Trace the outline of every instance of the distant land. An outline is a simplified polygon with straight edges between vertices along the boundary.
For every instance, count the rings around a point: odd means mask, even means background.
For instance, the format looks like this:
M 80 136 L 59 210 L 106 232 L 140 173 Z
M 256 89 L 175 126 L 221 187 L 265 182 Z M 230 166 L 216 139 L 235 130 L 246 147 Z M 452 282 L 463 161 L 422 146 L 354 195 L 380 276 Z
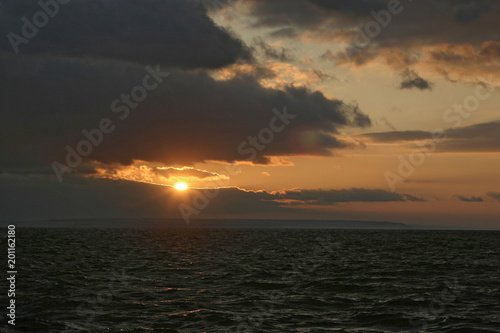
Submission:
M 4 227 L 12 223 L 18 227 L 45 228 L 162 228 L 180 228 L 184 229 L 199 228 L 253 229 L 352 229 L 385 230 L 391 229 L 396 230 L 420 230 L 424 229 L 433 230 L 483 230 L 480 228 L 472 228 L 441 226 L 423 225 L 414 225 L 401 223 L 382 221 L 327 220 L 323 220 L 255 219 L 200 219 L 192 220 L 188 225 L 183 219 L 163 218 L 111 219 L 109 218 L 79 218 L 77 219 L 58 219 L 31 221 L 1 221 L 0 225 Z

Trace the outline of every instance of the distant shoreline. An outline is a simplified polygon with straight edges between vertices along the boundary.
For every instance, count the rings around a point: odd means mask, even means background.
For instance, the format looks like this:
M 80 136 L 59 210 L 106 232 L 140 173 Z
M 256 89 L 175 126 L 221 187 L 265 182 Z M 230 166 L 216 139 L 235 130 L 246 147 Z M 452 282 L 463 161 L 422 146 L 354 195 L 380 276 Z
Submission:
M 500 229 L 477 228 L 450 226 L 418 225 L 395 222 L 381 221 L 339 220 L 316 220 L 294 219 L 204 219 L 193 220 L 188 226 L 183 219 L 169 218 L 144 218 L 130 219 L 108 218 L 76 218 L 72 219 L 59 219 L 28 221 L 1 221 L 0 224 L 3 228 L 10 224 L 14 224 L 18 227 L 25 228 L 106 228 L 130 228 L 187 229 L 294 229 L 301 230 L 299 229 L 352 230 L 459 230 L 500 231 Z

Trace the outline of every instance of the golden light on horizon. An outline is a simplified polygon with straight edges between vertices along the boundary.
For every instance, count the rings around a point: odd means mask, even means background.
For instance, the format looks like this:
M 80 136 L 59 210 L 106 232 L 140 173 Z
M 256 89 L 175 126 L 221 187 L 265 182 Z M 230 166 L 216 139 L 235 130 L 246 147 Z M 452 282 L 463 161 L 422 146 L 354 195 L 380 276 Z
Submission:
M 176 190 L 183 191 L 188 189 L 188 185 L 187 185 L 184 183 L 177 183 L 174 187 Z

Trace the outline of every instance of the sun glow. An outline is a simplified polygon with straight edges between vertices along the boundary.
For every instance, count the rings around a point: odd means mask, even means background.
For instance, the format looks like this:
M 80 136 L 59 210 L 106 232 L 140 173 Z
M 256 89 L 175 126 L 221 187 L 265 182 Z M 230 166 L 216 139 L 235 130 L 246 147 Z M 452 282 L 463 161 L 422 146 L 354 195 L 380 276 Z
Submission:
M 177 190 L 183 191 L 188 189 L 188 186 L 184 183 L 178 183 L 173 187 Z

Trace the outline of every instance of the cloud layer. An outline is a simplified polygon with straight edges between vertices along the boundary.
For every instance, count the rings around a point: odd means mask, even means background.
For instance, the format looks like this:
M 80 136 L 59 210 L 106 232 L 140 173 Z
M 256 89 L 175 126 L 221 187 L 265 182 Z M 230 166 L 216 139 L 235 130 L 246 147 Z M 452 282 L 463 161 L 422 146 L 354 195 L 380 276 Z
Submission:
M 274 29 L 271 35 L 280 38 L 300 38 L 328 44 L 332 43 L 344 46 L 338 51 L 330 52 L 332 60 L 339 64 L 355 66 L 362 66 L 376 61 L 384 63 L 398 71 L 420 68 L 428 72 L 451 80 L 476 81 L 478 76 L 499 73 L 498 63 L 500 56 L 498 41 L 500 2 L 490 0 L 388 1 L 368 0 L 364 1 L 288 0 L 269 1 L 261 0 L 244 1 L 253 17 L 254 25 Z M 429 88 L 425 86 L 412 84 L 411 86 Z
M 216 81 L 203 71 L 193 72 L 170 68 L 170 74 L 158 88 L 150 93 L 144 102 L 136 103 L 136 108 L 129 107 L 124 101 L 112 106 L 112 102 L 124 95 L 130 95 L 132 88 L 142 81 L 147 72 L 144 67 L 105 62 L 88 63 L 64 58 L 13 58 L 6 56 L 3 63 L 10 66 L 0 68 L 0 86 L 7 88 L 1 90 L 0 104 L 5 115 L 2 127 L 6 140 L 2 147 L 2 160 L 5 165 L 16 166 L 49 164 L 54 160 L 63 162 L 67 153 L 65 147 L 69 145 L 74 148 L 80 140 L 86 139 L 81 130 L 90 131 L 98 126 L 101 118 L 110 118 L 117 129 L 104 137 L 103 143 L 87 158 L 101 162 L 129 164 L 134 160 L 154 161 L 169 164 L 187 164 L 209 160 L 231 161 L 249 159 L 252 155 L 240 153 L 251 148 L 250 144 L 239 150 L 238 146 L 250 136 L 257 137 L 262 129 L 270 127 L 272 119 L 278 116 L 272 111 L 275 107 L 283 115 L 285 106 L 294 119 L 277 119 L 272 123 L 280 129 L 269 142 L 266 135 L 265 149 L 256 148 L 255 162 L 266 163 L 265 156 L 303 154 L 330 155 L 330 149 L 347 147 L 344 143 L 334 137 L 343 126 L 367 127 L 371 120 L 356 106 L 325 97 L 322 93 L 310 91 L 304 88 L 287 87 L 283 89 L 264 88 L 251 77 L 236 77 L 227 81 Z M 313 135 L 314 142 L 310 145 L 301 145 L 301 127 Z M 30 99 L 23 98 L 26 93 L 32 94 Z
M 500 151 L 500 121 L 483 123 L 460 127 L 447 129 L 442 132 L 444 136 L 445 140 L 436 145 L 437 151 L 446 152 L 495 152 Z M 382 132 L 361 134 L 360 137 L 364 137 L 379 143 L 404 143 L 408 141 L 414 141 L 433 140 L 433 133 L 426 131 L 392 131 L 388 132 Z
M 193 198 L 198 195 L 204 195 L 204 190 L 191 190 L 180 192 L 168 187 L 132 181 L 88 178 L 70 176 L 62 185 L 44 176 L 8 175 L 4 174 L 0 176 L 2 204 L 2 219 L 37 219 L 80 217 L 128 217 L 132 218 L 151 217 L 182 217 L 178 207 L 181 202 L 194 209 Z M 319 189 L 270 192 L 266 191 L 248 191 L 236 188 L 221 188 L 215 198 L 211 199 L 199 215 L 193 214 L 192 218 L 208 216 L 247 216 L 262 213 L 279 213 L 286 214 L 290 217 L 302 212 L 307 216 L 307 207 L 332 205 L 349 202 L 400 202 L 422 200 L 405 194 L 400 194 L 378 189 L 366 189 L 358 188 L 338 190 L 323 190 Z M 30 202 L 29 208 L 26 208 L 25 202 Z
M 70 57 L 99 58 L 118 60 L 144 64 L 160 64 L 164 66 L 217 68 L 233 63 L 239 59 L 250 59 L 251 55 L 245 45 L 222 28 L 215 25 L 207 15 L 203 6 L 193 2 L 181 0 L 162 1 L 158 0 L 141 1 L 125 0 L 91 1 L 81 0 L 73 0 L 67 4 L 60 6 L 59 12 L 26 43 L 18 44 L 19 54 L 44 55 L 52 55 Z M 33 15 L 42 9 L 36 0 L 2 1 L 3 7 L 0 16 L 0 25 L 3 31 L 11 32 L 23 37 L 22 30 L 23 24 L 22 17 L 26 17 L 32 22 Z M 15 52 L 7 37 L 0 40 L 0 52 Z

